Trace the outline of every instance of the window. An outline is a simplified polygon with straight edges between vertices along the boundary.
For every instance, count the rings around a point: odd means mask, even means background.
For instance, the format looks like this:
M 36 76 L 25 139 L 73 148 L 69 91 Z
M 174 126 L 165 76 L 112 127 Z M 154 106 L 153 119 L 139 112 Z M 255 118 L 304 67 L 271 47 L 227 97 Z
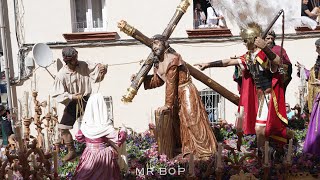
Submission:
M 113 105 L 112 96 L 104 96 L 104 99 L 107 106 L 107 111 L 109 119 L 110 120 L 113 122 L 114 118 L 113 117 Z
M 232 35 L 230 29 L 228 29 L 226 21 L 222 8 L 210 6 L 212 5 L 206 0 L 193 0 L 194 7 L 193 8 L 193 29 L 191 30 L 186 30 L 188 35 L 188 38 L 200 38 L 221 37 L 231 37 Z
M 72 9 L 72 26 L 73 32 L 89 32 L 106 31 L 107 24 L 106 17 L 106 9 L 105 0 L 73 0 L 71 5 Z
M 208 88 L 201 91 L 200 92 L 200 96 L 203 103 L 208 114 L 210 124 L 212 124 L 217 123 L 219 119 L 225 119 L 225 112 L 224 114 L 225 106 L 225 99 L 219 94 L 211 89 Z
M 301 7 L 301 27 L 297 27 L 296 30 L 297 33 L 310 31 L 315 30 L 319 31 L 319 24 L 320 20 L 318 15 L 320 12 L 320 7 L 319 9 L 320 3 L 320 1 L 318 0 L 302 0 Z
M 223 13 L 221 9 L 222 8 L 212 6 L 207 0 L 194 0 L 194 25 L 194 29 L 209 28 L 227 28 L 226 22 L 224 18 L 222 19 L 216 19 L 219 17 L 224 17 Z

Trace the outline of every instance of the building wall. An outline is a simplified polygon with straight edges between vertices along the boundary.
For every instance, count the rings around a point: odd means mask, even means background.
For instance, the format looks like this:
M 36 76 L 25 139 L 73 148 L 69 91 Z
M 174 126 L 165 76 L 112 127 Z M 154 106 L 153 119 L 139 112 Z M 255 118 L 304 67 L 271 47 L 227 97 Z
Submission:
M 24 25 L 25 43 L 50 42 L 64 42 L 63 33 L 72 33 L 71 2 L 74 0 L 57 0 L 53 1 L 49 0 L 18 0 L 23 13 L 20 15 Z M 125 0 L 120 1 L 114 0 L 106 0 L 107 14 L 106 13 L 107 25 L 107 31 L 113 31 L 118 32 L 117 23 L 121 20 L 125 20 L 130 24 L 134 26 L 148 36 L 161 33 L 165 28 L 172 17 L 180 1 L 181 0 L 164 0 L 160 1 L 156 0 L 135 0 L 137 1 Z M 180 21 L 171 37 L 178 38 L 187 37 L 186 29 L 187 30 L 193 29 L 193 1 Z M 290 7 L 296 7 L 297 11 L 286 12 L 286 16 L 300 17 L 300 0 L 294 0 L 290 5 Z M 226 17 L 227 23 L 234 35 L 239 35 L 239 29 L 236 24 L 232 21 L 231 17 Z M 123 33 L 119 33 L 120 39 L 128 39 L 129 37 Z M 290 33 L 294 32 L 294 28 L 286 28 L 286 32 Z M 9 2 L 11 10 L 13 13 L 13 3 Z
M 70 0 L 57 0 L 53 1 L 49 0 L 28 0 L 22 2 L 24 7 L 24 17 L 25 43 L 51 42 L 61 42 L 65 41 L 61 33 L 68 33 L 72 32 L 71 19 L 70 4 Z

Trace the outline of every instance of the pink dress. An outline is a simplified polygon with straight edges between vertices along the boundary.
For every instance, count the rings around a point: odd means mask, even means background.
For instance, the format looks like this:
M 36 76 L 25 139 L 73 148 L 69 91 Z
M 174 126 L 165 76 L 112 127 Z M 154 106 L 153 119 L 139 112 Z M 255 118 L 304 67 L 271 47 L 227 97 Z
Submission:
M 122 131 L 119 133 L 115 131 L 107 136 L 95 139 L 91 139 L 87 138 L 83 135 L 80 129 L 76 135 L 77 141 L 82 142 L 86 142 L 86 147 L 79 161 L 79 163 L 76 169 L 75 174 L 73 179 L 80 180 L 97 180 L 97 179 L 101 180 L 105 179 L 112 180 L 116 180 L 120 179 L 120 170 L 119 166 L 117 162 L 118 154 L 116 150 L 110 143 L 111 142 L 119 146 L 125 141 L 126 137 L 126 133 Z

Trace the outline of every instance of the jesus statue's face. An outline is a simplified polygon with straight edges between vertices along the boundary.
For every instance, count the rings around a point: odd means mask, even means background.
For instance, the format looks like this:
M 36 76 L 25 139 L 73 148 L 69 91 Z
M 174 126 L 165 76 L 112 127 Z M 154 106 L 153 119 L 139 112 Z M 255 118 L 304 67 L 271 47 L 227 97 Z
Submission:
M 152 49 L 154 53 L 156 56 L 160 56 L 164 53 L 165 49 L 164 43 L 163 42 L 158 40 L 154 40 L 153 42 Z

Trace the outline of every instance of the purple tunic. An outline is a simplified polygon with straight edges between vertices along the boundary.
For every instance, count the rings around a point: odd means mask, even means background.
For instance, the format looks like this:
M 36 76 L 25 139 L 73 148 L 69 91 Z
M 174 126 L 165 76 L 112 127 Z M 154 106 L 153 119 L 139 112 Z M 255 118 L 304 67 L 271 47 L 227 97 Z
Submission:
M 76 135 L 76 139 L 80 142 L 86 142 L 86 147 L 81 157 L 78 165 L 76 169 L 75 174 L 73 179 L 80 180 L 93 180 L 100 179 L 116 180 L 120 179 L 120 170 L 119 166 L 117 162 L 118 157 L 118 153 L 113 146 L 115 145 L 120 146 L 125 140 L 125 136 L 123 131 L 119 133 L 116 131 L 104 137 L 93 139 L 86 138 L 82 133 L 80 129 Z
M 307 132 L 303 150 L 305 154 L 306 153 L 310 153 L 312 154 L 319 155 L 320 157 L 320 122 L 319 124 L 320 116 L 320 108 L 318 99 L 320 99 L 320 93 L 317 93 L 316 98 L 314 98 L 311 114 L 310 119 L 308 130 Z M 309 71 L 305 69 L 305 70 L 307 78 L 308 80 L 310 76 L 310 71 Z

